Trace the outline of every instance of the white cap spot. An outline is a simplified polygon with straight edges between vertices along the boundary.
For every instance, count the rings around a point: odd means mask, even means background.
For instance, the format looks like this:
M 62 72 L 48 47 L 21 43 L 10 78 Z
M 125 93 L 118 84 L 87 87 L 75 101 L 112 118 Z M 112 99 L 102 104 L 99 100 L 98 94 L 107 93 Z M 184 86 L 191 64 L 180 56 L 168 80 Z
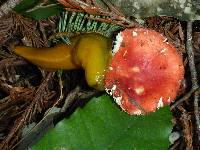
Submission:
M 166 54 L 167 49 L 165 48 L 160 51 L 160 52 L 164 54 L 165 56 Z
M 133 37 L 137 36 L 137 32 L 133 31 L 132 33 Z
M 134 67 L 132 67 L 131 70 L 132 71 L 136 73 L 140 72 L 140 68 L 136 66 Z
M 144 92 L 144 88 L 143 87 L 139 87 L 134 89 L 136 94 L 139 95 L 140 95 Z
M 138 110 L 133 112 L 134 115 L 141 115 L 142 113 L 142 111 L 138 109 Z

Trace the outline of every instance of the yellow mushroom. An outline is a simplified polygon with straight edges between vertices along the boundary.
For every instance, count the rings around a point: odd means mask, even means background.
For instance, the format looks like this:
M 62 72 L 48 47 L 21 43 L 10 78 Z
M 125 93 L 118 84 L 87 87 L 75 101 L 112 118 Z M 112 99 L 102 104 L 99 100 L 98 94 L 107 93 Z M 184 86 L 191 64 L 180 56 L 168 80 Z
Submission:
M 70 39 L 71 43 L 70 45 L 60 44 L 54 47 L 48 48 L 35 48 L 23 46 L 18 46 L 14 47 L 14 52 L 18 55 L 23 57 L 31 62 L 36 65 L 48 70 L 63 69 L 67 70 L 83 68 L 85 70 L 85 74 L 88 85 L 99 90 L 104 90 L 104 74 L 110 59 L 111 55 L 112 44 L 112 40 L 100 34 L 96 33 L 86 33 L 75 36 Z

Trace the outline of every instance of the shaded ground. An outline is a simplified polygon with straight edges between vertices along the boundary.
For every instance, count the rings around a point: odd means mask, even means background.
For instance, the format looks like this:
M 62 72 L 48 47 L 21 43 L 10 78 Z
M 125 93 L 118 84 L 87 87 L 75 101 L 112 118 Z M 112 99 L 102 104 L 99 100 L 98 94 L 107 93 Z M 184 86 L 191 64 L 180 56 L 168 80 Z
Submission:
M 96 94 L 102 94 L 86 86 L 83 71 L 78 70 L 59 72 L 48 72 L 33 65 L 12 53 L 12 46 L 18 44 L 36 47 L 42 47 L 47 46 L 47 40 L 54 32 L 59 19 L 55 16 L 45 20 L 35 21 L 25 18 L 17 14 L 10 14 L 5 16 L 0 23 L 0 149 L 8 149 L 15 148 L 21 141 L 22 135 L 22 131 L 26 125 L 34 122 L 38 123 L 45 117 L 45 113 L 54 106 L 62 107 L 65 113 L 70 114 L 78 105 L 82 105 L 80 102 L 81 99 L 86 99 Z M 195 149 L 199 149 L 199 133 L 197 128 L 199 124 L 197 121 L 199 118 L 198 95 L 200 91 L 197 85 L 195 86 L 196 79 L 192 78 L 196 68 L 198 78 L 200 75 L 200 22 L 196 22 L 193 24 L 192 39 L 194 58 L 196 67 L 191 62 L 193 58 L 192 56 L 188 57 L 187 53 L 190 42 L 186 35 L 189 34 L 190 26 L 187 26 L 187 22 L 182 22 L 176 19 L 167 17 L 152 17 L 146 19 L 146 23 L 145 26 L 164 34 L 168 39 L 171 42 L 175 45 L 182 56 L 185 63 L 185 78 L 182 84 L 179 95 L 176 102 L 171 107 L 174 117 L 173 121 L 174 127 L 173 131 L 180 131 L 182 135 L 169 149 L 186 149 L 190 150 Z M 50 126 L 53 122 L 53 118 L 48 118 L 47 124 Z M 57 119 L 59 120 L 63 114 L 58 114 Z M 74 101 L 78 99 L 80 101 Z

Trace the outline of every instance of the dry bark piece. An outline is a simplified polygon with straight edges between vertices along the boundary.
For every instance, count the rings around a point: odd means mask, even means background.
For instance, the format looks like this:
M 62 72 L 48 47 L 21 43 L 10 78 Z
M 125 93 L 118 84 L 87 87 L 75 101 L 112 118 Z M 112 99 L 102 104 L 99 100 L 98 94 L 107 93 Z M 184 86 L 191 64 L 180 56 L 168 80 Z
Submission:
M 114 56 L 111 62 L 109 69 L 106 74 L 105 85 L 106 91 L 114 97 L 116 101 L 120 106 L 123 110 L 132 115 L 136 114 L 137 115 L 155 111 L 156 109 L 168 104 L 175 99 L 179 90 L 181 82 L 183 78 L 184 72 L 184 68 L 183 64 L 182 59 L 177 51 L 173 46 L 173 45 L 167 42 L 167 38 L 155 31 L 142 28 L 134 28 L 132 29 L 126 29 L 118 34 L 113 51 Z

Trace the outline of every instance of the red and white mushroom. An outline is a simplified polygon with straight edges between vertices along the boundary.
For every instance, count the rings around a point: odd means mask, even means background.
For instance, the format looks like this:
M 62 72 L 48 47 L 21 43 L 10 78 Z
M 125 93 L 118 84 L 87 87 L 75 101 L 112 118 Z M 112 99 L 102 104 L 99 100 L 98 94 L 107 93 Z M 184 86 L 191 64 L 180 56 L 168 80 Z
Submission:
M 150 112 L 154 112 L 158 108 L 170 103 L 175 99 L 179 90 L 181 82 L 183 78 L 184 74 L 184 68 L 181 56 L 179 54 L 172 44 L 168 43 L 166 37 L 155 31 L 150 30 L 142 28 L 135 28 L 133 29 L 126 29 L 117 35 L 115 44 L 113 50 L 113 58 L 111 62 L 105 78 L 105 87 L 107 92 L 112 95 L 119 106 L 130 115 L 135 115 L 144 114 Z

